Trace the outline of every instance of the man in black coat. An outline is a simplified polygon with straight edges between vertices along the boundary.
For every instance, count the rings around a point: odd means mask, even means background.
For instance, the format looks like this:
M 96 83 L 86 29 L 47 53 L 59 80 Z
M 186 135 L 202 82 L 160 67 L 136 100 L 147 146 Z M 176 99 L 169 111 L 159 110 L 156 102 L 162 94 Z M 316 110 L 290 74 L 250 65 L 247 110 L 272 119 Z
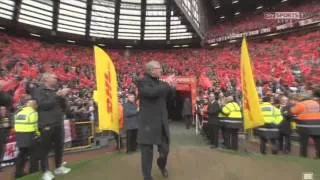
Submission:
M 41 147 L 42 151 L 41 158 L 41 169 L 44 173 L 42 179 L 45 180 L 49 180 L 54 179 L 54 175 L 49 171 L 48 156 L 49 153 L 52 148 L 52 144 L 54 144 L 55 158 L 55 162 L 56 168 L 54 172 L 56 175 L 65 174 L 69 173 L 71 169 L 67 168 L 62 165 L 63 152 L 64 138 L 64 124 L 63 117 L 66 112 L 67 107 L 66 102 L 64 97 L 69 93 L 70 89 L 68 88 L 64 88 L 57 91 L 57 76 L 53 74 L 49 73 L 44 73 L 42 77 L 42 85 L 41 85 L 33 91 L 33 98 L 37 101 L 38 107 L 38 114 L 39 118 L 38 122 L 41 135 Z
M 188 98 L 185 98 L 183 106 L 182 113 L 183 118 L 185 121 L 186 125 L 186 129 L 189 129 L 192 122 L 192 103 L 190 99 L 191 98 L 186 97 Z
M 218 101 L 216 101 L 215 95 L 212 91 L 209 95 L 208 110 L 208 118 L 209 132 L 209 136 L 210 140 L 211 148 L 216 148 L 218 147 L 219 139 L 219 118 L 218 116 L 220 111 L 220 107 Z
M 289 102 L 287 97 L 283 96 L 280 101 L 281 101 L 280 107 L 281 113 L 283 116 L 283 120 L 280 125 L 279 128 L 280 132 L 279 143 L 279 148 L 283 153 L 287 153 L 286 154 L 291 152 L 291 135 L 292 131 L 291 126 L 292 118 L 293 118 L 291 113 L 290 112 L 291 106 Z
M 137 143 L 138 123 L 138 108 L 135 100 L 135 94 L 131 93 L 128 96 L 128 102 L 123 105 L 124 126 L 124 127 L 126 131 L 126 137 L 127 153 L 135 152 L 137 147 Z
M 167 81 L 168 83 L 159 80 L 162 71 L 160 63 L 156 61 L 151 61 L 146 64 L 145 71 L 145 77 L 138 81 L 137 82 L 139 97 L 140 111 L 139 115 L 138 132 L 138 139 L 137 141 L 140 146 L 141 150 L 142 172 L 145 180 L 152 180 L 151 174 L 153 158 L 153 145 L 158 145 L 159 157 L 157 160 L 157 164 L 161 172 L 164 177 L 168 177 L 168 172 L 166 168 L 168 154 L 169 152 L 169 144 L 170 140 L 169 129 L 168 113 L 167 108 L 167 102 L 173 98 L 175 90 L 175 82 L 174 76 L 170 76 Z
M 8 135 L 10 131 L 10 119 L 7 118 L 9 117 L 5 117 L 1 115 L 0 116 L 0 164 L 3 158 L 5 151 L 6 140 Z M 8 94 L 4 92 L 0 92 L 0 105 L 1 111 L 3 108 L 3 111 L 9 111 L 9 110 L 12 105 L 12 97 Z M 0 82 L 0 90 L 4 85 L 8 82 Z M 0 166 L 0 172 L 2 167 Z

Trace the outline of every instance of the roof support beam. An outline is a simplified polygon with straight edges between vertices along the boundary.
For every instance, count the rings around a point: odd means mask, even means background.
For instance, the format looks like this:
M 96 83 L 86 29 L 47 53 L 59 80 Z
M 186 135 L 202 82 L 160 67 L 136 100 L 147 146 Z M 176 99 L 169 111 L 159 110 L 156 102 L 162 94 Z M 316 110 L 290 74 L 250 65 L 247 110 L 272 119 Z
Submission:
M 170 39 L 170 31 L 171 15 L 171 11 L 173 7 L 173 5 L 172 0 L 167 0 L 166 3 L 166 40 L 169 41 Z
M 116 2 L 115 0 L 115 19 L 114 34 L 114 39 L 118 39 L 119 25 L 120 8 L 120 4 L 121 0 L 117 0 Z
M 13 15 L 13 25 L 16 26 L 18 21 L 20 11 L 22 2 L 22 0 L 15 0 L 15 3 Z
M 54 33 L 57 32 L 58 20 L 58 13 L 60 4 L 60 0 L 57 0 L 53 1 L 53 26 L 52 30 Z
M 89 0 L 87 1 L 86 14 L 86 21 L 85 32 L 85 36 L 86 40 L 89 40 L 90 36 L 90 26 L 91 22 L 92 8 L 93 0 Z
M 145 22 L 146 16 L 145 18 L 146 14 L 146 0 L 142 0 L 141 3 L 141 42 L 143 42 L 145 31 Z

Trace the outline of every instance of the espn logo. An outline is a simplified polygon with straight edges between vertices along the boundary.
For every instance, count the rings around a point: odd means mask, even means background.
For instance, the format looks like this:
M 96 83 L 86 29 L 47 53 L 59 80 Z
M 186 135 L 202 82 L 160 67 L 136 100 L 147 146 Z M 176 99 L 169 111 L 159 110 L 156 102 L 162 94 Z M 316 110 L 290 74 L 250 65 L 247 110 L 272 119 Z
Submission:
M 301 19 L 301 13 L 299 12 L 268 12 L 264 13 L 264 18 L 267 19 L 275 19 L 288 20 L 297 19 Z

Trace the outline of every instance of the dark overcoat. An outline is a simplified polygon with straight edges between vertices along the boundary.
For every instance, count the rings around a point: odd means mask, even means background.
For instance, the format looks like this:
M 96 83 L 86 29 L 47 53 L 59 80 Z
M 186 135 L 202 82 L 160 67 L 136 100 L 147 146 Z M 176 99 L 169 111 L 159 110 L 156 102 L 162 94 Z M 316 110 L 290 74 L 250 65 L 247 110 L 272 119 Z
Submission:
M 212 104 L 211 101 L 208 105 L 208 123 L 211 124 L 217 125 L 221 124 L 219 122 L 219 118 L 218 116 L 220 111 L 220 107 L 218 102 L 216 101 L 215 100 Z
M 137 105 L 133 103 L 129 102 L 128 102 L 123 105 L 123 106 L 124 126 L 125 130 L 130 130 L 139 128 L 138 127 L 138 116 Z
M 164 132 L 167 137 L 170 142 L 169 123 L 168 119 L 167 102 L 173 99 L 175 93 L 175 89 L 170 87 L 168 83 L 163 82 L 158 79 L 146 74 L 145 77 L 137 81 L 138 93 L 140 108 L 138 124 L 138 135 L 137 142 L 140 144 L 161 144 L 162 140 L 160 139 L 164 136 Z

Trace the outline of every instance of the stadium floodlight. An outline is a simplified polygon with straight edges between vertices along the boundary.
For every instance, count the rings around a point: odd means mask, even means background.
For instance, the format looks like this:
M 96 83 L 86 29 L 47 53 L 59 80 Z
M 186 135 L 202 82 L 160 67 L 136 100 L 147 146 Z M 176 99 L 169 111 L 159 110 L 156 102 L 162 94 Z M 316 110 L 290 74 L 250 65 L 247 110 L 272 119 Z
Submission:
M 220 19 L 224 19 L 225 17 L 226 16 L 221 16 Z
M 132 48 L 134 46 L 124 46 L 127 48 Z
M 40 37 L 41 37 L 41 35 L 32 33 L 30 33 L 31 36 Z
M 0 26 L 1 31 L 2 30 L 6 29 L 7 28 L 3 27 Z
M 189 45 L 182 45 L 182 47 L 189 47 Z
M 287 2 L 287 0 L 283 0 L 280 2 Z
M 232 4 L 235 4 L 239 2 L 239 0 L 236 0 L 232 1 Z
M 264 7 L 261 5 L 256 8 L 257 9 L 262 9 Z
M 218 9 L 222 6 L 218 5 L 213 8 Z
M 177 48 L 181 46 L 179 45 L 176 45 L 172 47 Z
M 240 13 L 241 12 L 237 12 L 233 15 L 239 15 Z
M 67 42 L 71 43 L 75 43 L 75 41 L 73 40 L 67 40 Z
M 219 43 L 217 43 L 210 44 L 211 47 L 219 45 L 217 44 Z
M 104 44 L 98 44 L 98 45 L 103 47 L 107 45 Z

